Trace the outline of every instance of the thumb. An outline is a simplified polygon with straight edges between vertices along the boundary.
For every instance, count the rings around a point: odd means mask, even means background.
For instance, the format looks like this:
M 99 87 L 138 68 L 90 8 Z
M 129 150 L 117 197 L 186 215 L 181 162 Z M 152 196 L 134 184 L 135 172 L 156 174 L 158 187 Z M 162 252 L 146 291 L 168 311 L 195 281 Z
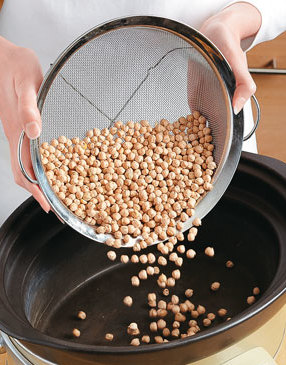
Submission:
M 256 90 L 256 86 L 248 70 L 247 60 L 245 53 L 241 50 L 240 54 L 235 57 L 230 62 L 235 76 L 236 82 L 236 88 L 233 99 L 233 103 L 234 113 L 238 114 L 243 107 L 247 100 L 254 94 Z
M 41 120 L 41 116 L 37 106 L 37 93 L 39 82 L 33 81 L 34 77 L 30 78 L 29 77 L 25 77 L 18 83 L 15 82 L 15 90 L 18 97 L 18 113 L 19 121 L 22 127 L 27 135 L 29 139 L 35 139 L 39 137 L 41 132 L 42 125 Z

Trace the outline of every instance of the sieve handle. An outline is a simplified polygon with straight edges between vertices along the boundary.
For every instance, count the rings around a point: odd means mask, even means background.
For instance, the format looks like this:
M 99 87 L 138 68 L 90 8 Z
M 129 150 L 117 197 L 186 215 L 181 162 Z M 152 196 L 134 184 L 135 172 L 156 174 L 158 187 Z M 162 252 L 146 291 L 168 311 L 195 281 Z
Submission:
M 22 146 L 25 135 L 25 133 L 26 132 L 22 131 L 19 138 L 17 153 L 18 161 L 20 169 L 25 178 L 31 183 L 36 184 L 38 184 L 38 181 L 31 178 L 28 174 L 24 166 L 21 155 L 22 150 Z
M 252 136 L 256 130 L 258 126 L 260 121 L 261 113 L 260 107 L 257 99 L 254 94 L 253 96 L 252 94 L 252 98 L 255 104 L 257 111 L 257 115 L 256 120 L 252 129 L 243 139 L 243 141 L 247 141 L 248 139 L 252 137 Z

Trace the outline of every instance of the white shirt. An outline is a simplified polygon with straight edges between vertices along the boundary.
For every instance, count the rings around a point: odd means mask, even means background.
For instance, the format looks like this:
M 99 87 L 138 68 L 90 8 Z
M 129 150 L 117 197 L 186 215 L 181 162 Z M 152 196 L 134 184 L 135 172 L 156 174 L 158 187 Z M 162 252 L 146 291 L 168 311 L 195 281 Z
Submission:
M 44 72 L 46 72 L 49 66 L 66 47 L 75 39 L 83 33 L 99 24 L 115 18 L 133 15 L 154 15 L 173 19 L 187 24 L 198 29 L 207 18 L 233 2 L 225 0 L 85 0 L 5 0 L 0 15 L 0 35 L 20 46 L 32 48 L 38 56 Z M 249 0 L 248 2 L 256 6 L 262 15 L 262 26 L 255 39 L 246 39 L 243 44 L 244 50 L 262 41 L 273 38 L 283 31 L 285 27 L 286 11 L 286 0 L 267 1 L 263 0 Z M 1 194 L 0 226 L 4 220 L 29 194 L 14 183 L 10 165 L 8 144 L 0 127 L 0 171 L 6 171 L 5 175 L 1 174 L 0 188 L 5 194 Z M 244 109 L 245 119 L 245 131 L 249 131 L 254 123 L 249 102 Z M 257 153 L 255 135 L 248 142 L 244 143 L 243 149 Z

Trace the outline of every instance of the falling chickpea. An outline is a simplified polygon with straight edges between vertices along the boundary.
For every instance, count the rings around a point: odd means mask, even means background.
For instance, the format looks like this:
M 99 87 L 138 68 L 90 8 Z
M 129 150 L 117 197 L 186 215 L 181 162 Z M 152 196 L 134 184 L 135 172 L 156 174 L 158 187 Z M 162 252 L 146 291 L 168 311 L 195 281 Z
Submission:
M 122 263 L 126 263 L 125 264 L 129 262 L 129 258 L 128 255 L 121 255 L 120 259 Z
M 172 273 L 172 277 L 176 280 L 180 279 L 181 275 L 181 274 L 180 270 L 176 269 L 177 270 L 173 270 Z
M 116 258 L 116 253 L 113 251 L 108 251 L 107 253 L 107 257 L 112 261 L 114 261 Z
M 226 267 L 229 268 L 233 268 L 234 267 L 234 263 L 230 260 L 229 259 L 226 263 Z
M 185 253 L 185 246 L 184 245 L 180 245 L 178 246 L 177 247 L 177 251 L 182 254 Z
M 148 277 L 146 270 L 141 270 L 138 275 L 138 277 L 142 280 L 146 280 Z
M 192 259 L 196 256 L 196 254 L 195 250 L 191 249 L 189 249 L 188 251 L 187 249 L 186 256 L 187 258 Z
M 205 250 L 205 254 L 210 257 L 213 257 L 215 253 L 214 250 L 214 248 L 212 247 L 207 247 Z
M 165 296 L 169 296 L 169 289 L 165 288 L 163 291 L 163 295 Z
M 193 296 L 193 289 L 186 289 L 185 291 L 185 295 L 188 299 L 189 298 Z
M 220 287 L 220 283 L 218 282 L 213 282 L 210 287 L 212 291 L 217 291 Z

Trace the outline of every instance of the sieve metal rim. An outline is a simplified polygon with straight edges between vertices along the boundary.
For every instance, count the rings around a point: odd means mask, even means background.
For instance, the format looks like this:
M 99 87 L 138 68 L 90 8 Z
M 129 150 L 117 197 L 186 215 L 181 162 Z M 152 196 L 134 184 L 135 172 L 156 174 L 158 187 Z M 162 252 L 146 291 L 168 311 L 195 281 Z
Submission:
M 145 27 L 156 28 L 170 32 L 182 38 L 196 48 L 207 61 L 215 72 L 222 86 L 225 96 L 229 119 L 228 123 L 229 129 L 228 133 L 229 137 L 227 146 L 225 148 L 221 162 L 215 174 L 215 179 L 212 190 L 203 198 L 203 204 L 199 203 L 196 208 L 196 216 L 203 218 L 216 204 L 227 188 L 233 176 L 239 161 L 242 146 L 243 136 L 243 110 L 237 116 L 233 113 L 231 101 L 235 88 L 235 80 L 229 64 L 215 45 L 199 32 L 193 28 L 189 26 L 170 19 L 150 16 L 135 16 L 131 17 L 116 19 L 93 28 L 78 38 L 68 47 L 64 50 L 51 67 L 45 77 L 38 94 L 38 107 L 41 112 L 49 89 L 58 73 L 63 66 L 72 55 L 80 48 L 91 40 L 108 32 L 122 28 L 129 27 Z M 42 166 L 39 147 L 40 147 L 39 139 L 30 141 L 30 150 L 32 162 L 36 178 L 41 189 L 52 208 L 52 209 L 61 221 L 66 223 L 74 229 L 85 236 L 93 240 L 101 242 L 105 241 L 111 235 L 99 234 L 95 232 L 94 227 L 87 224 L 76 216 L 64 205 L 53 191 L 49 183 Z M 192 226 L 192 217 L 184 223 L 183 232 Z M 219 178 L 219 185 L 217 182 Z

